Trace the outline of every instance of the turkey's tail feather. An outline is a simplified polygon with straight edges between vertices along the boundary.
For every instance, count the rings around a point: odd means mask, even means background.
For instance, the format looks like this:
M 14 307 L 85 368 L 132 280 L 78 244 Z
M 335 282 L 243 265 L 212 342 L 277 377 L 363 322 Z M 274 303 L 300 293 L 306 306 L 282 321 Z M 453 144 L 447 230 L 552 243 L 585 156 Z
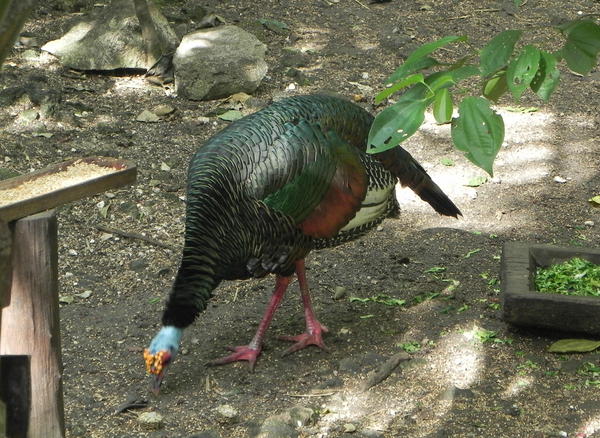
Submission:
M 383 165 L 388 171 L 398 178 L 402 186 L 407 186 L 413 190 L 420 198 L 428 203 L 440 214 L 457 218 L 462 213 L 435 182 L 431 178 L 419 163 L 405 150 L 399 146 L 374 155 Z

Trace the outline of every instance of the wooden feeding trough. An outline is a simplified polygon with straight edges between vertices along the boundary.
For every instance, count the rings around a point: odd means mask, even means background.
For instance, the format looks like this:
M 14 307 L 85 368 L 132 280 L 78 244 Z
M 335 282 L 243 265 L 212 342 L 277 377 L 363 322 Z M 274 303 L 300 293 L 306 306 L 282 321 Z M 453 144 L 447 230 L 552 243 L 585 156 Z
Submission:
M 545 267 L 566 261 L 574 257 L 584 258 L 595 264 L 600 264 L 600 249 L 577 247 L 560 247 L 552 245 L 541 245 L 509 242 L 504 245 L 502 256 L 501 273 L 501 286 L 503 297 L 503 305 L 504 319 L 513 325 L 536 327 L 561 331 L 586 333 L 594 335 L 600 335 L 600 297 L 571 296 L 554 293 L 541 293 L 534 289 L 534 276 L 538 267 Z
M 32 173 L 0 182 L 0 356 L 1 360 L 0 391 L 6 405 L 7 437 L 30 438 L 61 438 L 65 436 L 61 377 L 62 369 L 58 307 L 58 284 L 57 221 L 54 207 L 111 189 L 136 182 L 136 167 L 127 161 L 110 158 L 95 157 L 70 160 Z

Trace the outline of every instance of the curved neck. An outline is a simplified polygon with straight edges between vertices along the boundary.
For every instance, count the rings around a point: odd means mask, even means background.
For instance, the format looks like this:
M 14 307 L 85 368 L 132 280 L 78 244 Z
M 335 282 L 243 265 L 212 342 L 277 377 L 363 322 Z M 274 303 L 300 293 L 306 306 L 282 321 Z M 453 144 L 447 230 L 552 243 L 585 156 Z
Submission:
M 180 328 L 184 328 L 191 324 L 199 313 L 205 309 L 213 291 L 221 280 L 216 276 L 215 268 L 218 262 L 217 255 L 206 247 L 206 242 L 191 242 L 186 240 L 181 263 L 175 279 L 171 293 L 168 299 L 162 322 L 164 326 L 174 326 Z

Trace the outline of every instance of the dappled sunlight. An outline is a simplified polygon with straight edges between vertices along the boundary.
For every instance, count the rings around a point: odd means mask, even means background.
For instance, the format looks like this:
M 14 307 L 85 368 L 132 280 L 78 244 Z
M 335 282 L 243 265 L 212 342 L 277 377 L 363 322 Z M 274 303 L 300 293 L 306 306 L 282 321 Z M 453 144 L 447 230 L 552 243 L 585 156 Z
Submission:
M 476 340 L 476 333 L 482 329 L 475 323 L 470 329 L 463 331 L 454 331 L 443 338 L 439 341 L 437 347 L 434 351 L 436 358 L 441 361 L 440 368 L 445 371 L 447 384 L 462 388 L 465 388 L 475 383 L 478 379 L 481 370 L 483 366 L 484 354 L 482 344 Z
M 574 184 L 584 184 L 597 176 L 598 164 L 592 160 L 581 163 L 581 154 L 591 154 L 598 148 L 595 139 L 588 136 L 580 138 L 576 135 L 565 136 L 562 125 L 568 121 L 565 115 L 546 110 L 524 109 L 507 110 L 504 106 L 496 110 L 503 116 L 505 125 L 505 139 L 495 161 L 493 178 L 467 160 L 463 153 L 453 147 L 451 138 L 450 125 L 437 125 L 431 112 L 427 112 L 424 123 L 418 132 L 403 145 L 423 166 L 434 181 L 462 211 L 464 215 L 460 221 L 449 223 L 447 218 L 440 217 L 410 189 L 397 186 L 396 193 L 402 210 L 418 224 L 422 223 L 428 226 L 449 226 L 497 233 L 513 229 L 518 224 L 526 224 L 532 231 L 538 229 L 540 224 L 539 209 L 529 207 L 544 201 L 553 190 L 575 190 Z M 571 115 L 573 126 L 580 126 L 583 132 L 595 124 L 594 115 L 579 113 Z M 476 176 L 483 178 L 483 183 L 470 184 Z M 518 197 L 499 197 L 505 193 L 519 193 Z M 477 207 L 486 205 L 488 209 L 482 211 Z M 470 214 L 473 205 L 478 214 Z M 451 164 L 443 165 L 442 158 Z M 492 202 L 495 198 L 500 202 Z
M 518 111 L 508 111 L 503 107 L 499 107 L 495 109 L 503 117 L 505 128 L 505 143 L 527 143 L 551 139 L 553 132 L 553 125 L 556 121 L 553 113 L 545 111 L 524 112 Z
M 325 48 L 330 41 L 330 31 L 329 29 L 313 27 L 299 27 L 298 31 L 303 37 L 296 42 L 296 47 L 303 51 L 313 51 L 317 52 Z
M 412 359 L 425 362 L 412 367 L 411 361 L 405 363 L 404 369 L 396 371 L 391 378 L 367 391 L 361 389 L 362 380 L 353 379 L 347 382 L 343 390 L 331 396 L 328 401 L 324 402 L 321 408 L 325 413 L 319 422 L 321 426 L 320 433 L 326 434 L 341 424 L 361 422 L 361 428 L 385 431 L 394 423 L 417 420 L 423 433 L 434 432 L 445 419 L 445 414 L 452 410 L 455 388 L 466 389 L 478 382 L 484 367 L 485 354 L 483 346 L 476 338 L 476 333 L 482 329 L 475 323 L 470 323 L 467 329 L 462 330 L 460 326 L 454 326 L 452 332 L 439 339 L 435 348 L 422 359 Z M 423 387 L 429 387 L 428 391 L 424 392 Z M 394 380 L 394 375 L 400 376 Z
M 596 415 L 598 416 L 591 417 L 585 421 L 583 425 L 579 428 L 579 433 L 582 433 L 586 435 L 584 436 L 590 436 L 595 433 L 595 432 L 600 431 L 600 415 Z
M 143 75 L 139 75 L 137 76 L 113 77 L 114 85 L 107 92 L 107 94 L 125 96 L 139 96 L 141 94 L 150 94 L 152 91 Z
M 30 57 L 31 52 L 30 50 L 22 53 L 19 61 L 19 65 L 30 68 L 39 69 L 43 69 L 50 72 L 55 72 L 61 70 L 62 66 L 56 62 L 56 58 L 51 54 L 43 50 L 35 53 Z
M 515 375 L 512 379 L 508 384 L 501 396 L 503 398 L 509 398 L 514 397 L 520 393 L 524 390 L 528 388 L 534 383 L 535 383 L 535 379 L 531 376 L 525 375 Z
M 188 34 L 185 39 L 183 39 L 177 49 L 179 56 L 184 57 L 189 57 L 192 52 L 197 49 L 202 49 L 207 48 L 212 46 L 214 40 L 221 38 L 218 32 L 206 33 Z

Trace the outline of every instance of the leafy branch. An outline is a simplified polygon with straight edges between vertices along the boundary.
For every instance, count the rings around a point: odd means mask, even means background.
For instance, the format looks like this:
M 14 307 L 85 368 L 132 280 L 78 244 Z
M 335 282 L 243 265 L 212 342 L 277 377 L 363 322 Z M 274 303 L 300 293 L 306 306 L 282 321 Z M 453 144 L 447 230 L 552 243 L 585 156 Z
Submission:
M 393 103 L 378 114 L 370 130 L 368 153 L 379 153 L 395 147 L 413 135 L 422 125 L 426 109 L 431 106 L 435 120 L 440 124 L 451 123 L 451 137 L 456 148 L 464 153 L 471 162 L 493 176 L 493 162 L 503 142 L 505 130 L 502 117 L 490 107 L 508 91 L 517 102 L 528 88 L 544 101 L 548 101 L 559 82 L 560 74 L 558 66 L 563 59 L 569 69 L 585 76 L 596 66 L 600 45 L 600 26 L 589 20 L 575 20 L 556 27 L 565 40 L 561 49 L 553 53 L 542 50 L 532 45 L 526 45 L 517 51 L 515 47 L 522 36 L 522 30 L 507 30 L 495 36 L 479 52 L 475 51 L 453 63 L 443 63 L 432 57 L 432 53 L 449 44 L 467 42 L 467 36 L 447 36 L 419 47 L 406 60 L 386 81 L 387 87 L 374 97 L 376 105 L 404 90 Z M 462 81 L 475 76 L 479 77 L 481 84 L 481 96 L 466 96 L 458 105 L 458 117 L 452 117 L 455 105 L 451 89 Z

